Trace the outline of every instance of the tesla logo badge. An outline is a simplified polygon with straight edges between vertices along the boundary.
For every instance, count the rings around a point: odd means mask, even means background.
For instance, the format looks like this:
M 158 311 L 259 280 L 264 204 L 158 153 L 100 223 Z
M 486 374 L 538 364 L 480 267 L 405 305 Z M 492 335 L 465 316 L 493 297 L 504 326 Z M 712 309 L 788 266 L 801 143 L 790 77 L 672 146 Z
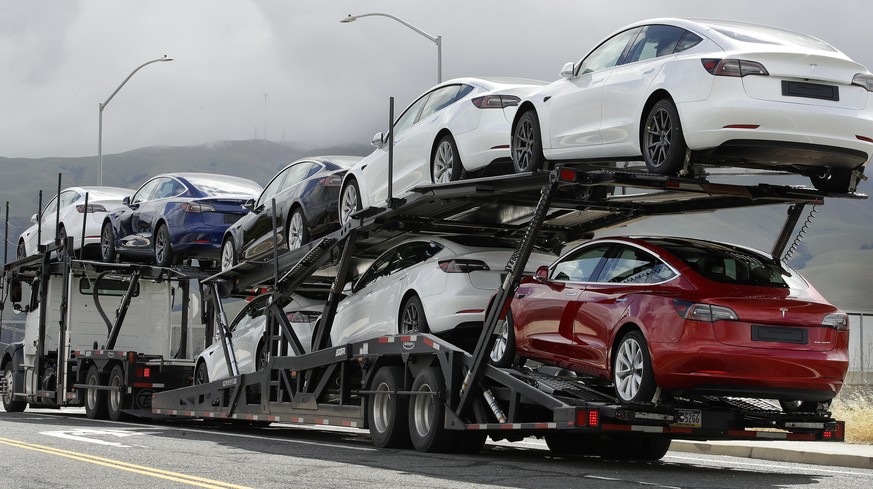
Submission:
M 779 309 L 783 318 L 785 317 L 788 310 L 787 308 L 781 308 Z
M 810 64 L 811 69 L 811 73 L 812 72 L 814 73 L 816 70 L 818 65 L 813 63 Z

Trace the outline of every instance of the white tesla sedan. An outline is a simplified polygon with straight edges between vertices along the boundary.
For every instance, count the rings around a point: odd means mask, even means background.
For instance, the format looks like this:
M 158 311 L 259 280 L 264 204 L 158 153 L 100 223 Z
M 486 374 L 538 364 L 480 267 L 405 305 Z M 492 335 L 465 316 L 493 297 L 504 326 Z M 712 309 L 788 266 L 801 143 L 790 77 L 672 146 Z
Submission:
M 56 235 L 63 241 L 68 236 L 73 236 L 73 249 L 81 256 L 83 229 L 83 219 L 86 214 L 85 200 L 86 192 L 88 197 L 87 218 L 84 222 L 85 226 L 85 235 L 84 244 L 86 252 L 92 249 L 99 255 L 100 234 L 102 223 L 108 213 L 121 206 L 123 198 L 134 193 L 132 189 L 111 187 L 69 187 L 53 197 L 39 214 L 35 214 L 31 219 L 34 224 L 20 235 L 15 253 L 19 259 L 37 253 L 39 243 L 44 245 L 54 242 Z M 56 234 L 56 225 L 59 215 L 59 223 Z
M 360 277 L 343 292 L 348 296 L 338 304 L 331 332 L 331 341 L 333 345 L 366 340 L 385 335 L 421 332 L 439 334 L 461 327 L 482 327 L 488 302 L 506 274 L 505 268 L 516 246 L 515 242 L 492 237 L 452 235 L 443 237 L 424 236 L 407 239 L 380 255 Z M 543 253 L 532 253 L 526 268 L 535 271 L 540 265 L 549 265 L 556 256 Z
M 832 192 L 853 191 L 873 150 L 873 74 L 827 43 L 804 34 L 753 24 L 712 20 L 656 19 L 632 24 L 610 35 L 577 63 L 566 63 L 559 79 L 522 100 L 512 124 L 512 154 L 517 173 L 541 168 L 545 160 L 644 160 L 650 172 L 669 175 L 691 170 L 691 164 L 700 163 L 781 170 L 808 175 L 817 189 Z
M 269 351 L 265 339 L 267 313 L 272 294 L 263 294 L 255 298 L 241 310 L 230 324 L 233 350 L 236 357 L 239 374 L 252 373 L 265 367 L 269 359 Z M 312 334 L 317 320 L 321 315 L 324 305 L 323 301 L 310 299 L 298 294 L 293 294 L 283 309 L 305 353 L 311 351 Z M 195 384 L 203 384 L 230 376 L 220 335 L 216 334 L 213 343 L 199 354 L 196 364 L 194 380 Z
M 393 127 L 394 149 L 392 197 L 400 197 L 410 189 L 424 183 L 438 183 L 459 180 L 467 173 L 482 169 L 497 160 L 509 160 L 509 126 L 520 99 L 546 82 L 525 79 L 503 78 L 458 78 L 441 83 L 416 99 L 396 120 Z M 344 177 L 340 201 L 341 222 L 346 222 L 354 211 L 383 204 L 388 199 L 388 135 L 380 132 L 374 136 L 372 143 L 377 149 L 354 166 Z

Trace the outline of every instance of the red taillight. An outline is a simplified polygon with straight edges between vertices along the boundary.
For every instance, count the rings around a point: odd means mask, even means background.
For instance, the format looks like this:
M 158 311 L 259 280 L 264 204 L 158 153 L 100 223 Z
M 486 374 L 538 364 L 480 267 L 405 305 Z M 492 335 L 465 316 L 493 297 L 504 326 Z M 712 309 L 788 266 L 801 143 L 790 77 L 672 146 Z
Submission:
M 501 109 L 512 106 L 517 106 L 520 101 L 519 97 L 508 95 L 486 95 L 470 99 L 474 106 L 481 109 Z
M 192 213 L 215 212 L 215 207 L 209 204 L 200 203 L 196 202 L 186 202 L 181 204 L 181 208 L 185 211 L 183 212 Z
M 491 270 L 485 262 L 477 260 L 451 259 L 453 260 L 446 260 L 438 262 L 438 264 L 441 270 L 447 273 L 470 273 L 474 271 L 485 270 Z
M 582 427 L 586 426 L 591 427 L 599 427 L 599 411 L 596 409 L 579 409 L 576 413 L 576 426 Z
M 701 61 L 705 70 L 711 74 L 716 76 L 743 77 L 749 75 L 758 75 L 767 76 L 770 74 L 761 63 L 753 61 L 736 59 L 722 59 L 704 58 Z
M 873 138 L 863 136 L 859 135 L 856 135 L 856 138 L 859 140 L 871 143 L 873 143 Z
M 338 175 L 333 175 L 322 178 L 319 182 L 323 186 L 340 186 L 342 182 L 342 176 Z
M 98 204 L 89 204 L 87 211 L 88 213 L 101 212 L 107 212 L 106 208 L 102 205 Z M 85 204 L 80 204 L 75 206 L 78 213 L 85 213 Z
M 565 182 L 575 182 L 577 177 L 577 171 L 570 169 L 563 168 L 559 170 L 559 180 Z

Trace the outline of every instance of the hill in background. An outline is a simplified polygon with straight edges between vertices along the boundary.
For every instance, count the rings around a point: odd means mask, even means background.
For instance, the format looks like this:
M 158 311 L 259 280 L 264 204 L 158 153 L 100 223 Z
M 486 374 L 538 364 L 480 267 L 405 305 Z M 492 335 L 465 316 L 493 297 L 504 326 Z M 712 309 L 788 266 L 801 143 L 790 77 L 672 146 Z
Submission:
M 790 262 L 831 301 L 844 309 L 873 311 L 873 200 L 864 200 L 829 198 L 824 206 L 819 207 Z M 187 147 L 149 147 L 103 157 L 104 185 L 136 189 L 150 176 L 166 172 L 200 172 L 225 174 L 249 178 L 264 185 L 285 165 L 304 156 L 336 154 L 365 155 L 373 150 L 369 145 L 354 145 L 315 149 L 307 149 L 271 141 L 248 140 L 244 141 L 225 141 Z M 30 218 L 38 209 L 38 192 L 42 190 L 45 204 L 57 190 L 58 173 L 62 178 L 62 187 L 97 184 L 97 157 L 89 156 L 69 158 L 13 159 L 0 157 L 0 206 L 7 200 L 10 206 L 9 236 L 6 249 L 14 260 L 14 245 L 20 233 L 30 226 Z M 654 217 L 622 227 L 601 231 L 598 235 L 621 234 L 689 236 L 730 242 L 769 251 L 781 230 L 787 215 L 787 206 L 782 205 L 670 216 Z M 709 177 L 714 181 L 752 185 L 759 183 L 810 186 L 806 178 L 790 176 L 755 176 L 741 177 Z M 873 185 L 865 181 L 859 190 L 869 192 Z

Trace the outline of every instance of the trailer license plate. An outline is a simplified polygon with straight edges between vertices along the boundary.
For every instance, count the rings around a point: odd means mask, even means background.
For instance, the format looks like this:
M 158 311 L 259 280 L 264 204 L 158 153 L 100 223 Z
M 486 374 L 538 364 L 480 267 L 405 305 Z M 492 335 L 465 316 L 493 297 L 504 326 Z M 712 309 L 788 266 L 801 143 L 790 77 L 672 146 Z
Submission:
M 699 428 L 702 426 L 702 412 L 699 410 L 686 410 L 680 409 L 676 411 L 676 418 L 672 426 L 684 427 Z

